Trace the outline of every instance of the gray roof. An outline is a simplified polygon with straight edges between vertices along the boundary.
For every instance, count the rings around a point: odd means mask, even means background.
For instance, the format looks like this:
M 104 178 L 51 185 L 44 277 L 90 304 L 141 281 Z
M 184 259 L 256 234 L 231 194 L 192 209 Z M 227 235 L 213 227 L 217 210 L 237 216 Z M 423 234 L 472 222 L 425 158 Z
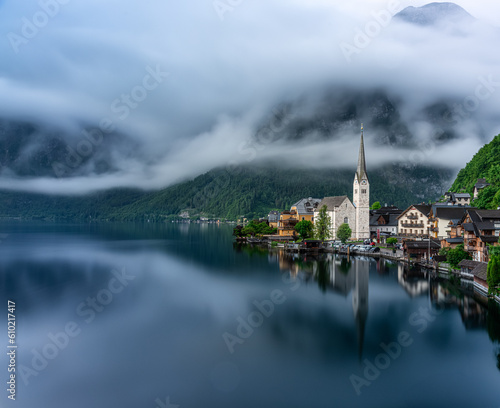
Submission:
M 480 264 L 475 267 L 472 271 L 472 274 L 480 279 L 484 281 L 487 281 L 487 267 L 488 263 L 484 262 L 481 262 Z
M 400 214 L 399 213 L 398 218 L 402 217 L 405 214 L 413 208 L 422 213 L 426 216 L 428 216 L 430 211 L 432 207 L 431 205 L 419 204 L 415 205 L 412 205 L 405 210 Z
M 432 209 L 434 216 L 440 219 L 446 220 L 461 219 L 465 213 L 468 208 L 459 206 L 433 206 Z
M 426 240 L 424 241 L 407 241 L 406 240 L 405 245 L 407 249 L 424 249 L 429 247 L 429 242 L 430 241 Z M 440 242 L 435 241 L 431 240 L 430 244 L 430 248 L 432 249 L 436 249 L 441 248 Z
M 311 198 L 305 198 L 300 200 L 291 207 L 296 207 L 297 209 L 298 214 L 310 214 L 314 212 L 314 211 L 318 206 L 318 204 L 323 200 L 313 198 L 309 197 Z
M 462 260 L 458 265 L 458 266 L 463 267 L 469 268 L 473 269 L 474 268 L 481 264 L 481 262 L 474 261 L 470 260 Z
M 500 210 L 477 210 L 475 211 L 483 221 L 485 220 L 492 219 L 496 219 L 500 220 Z
M 484 178 L 479 178 L 481 179 L 478 179 L 474 187 L 479 190 L 480 189 L 484 188 L 490 185 Z
M 452 196 L 455 198 L 468 198 L 470 199 L 471 197 L 469 193 L 452 193 Z
M 325 197 L 319 204 L 317 210 L 321 209 L 325 204 L 326 206 L 329 211 L 333 211 L 335 207 L 339 207 L 346 199 L 350 201 L 346 195 L 342 196 L 328 197 Z
M 464 238 L 462 237 L 458 237 L 456 238 L 447 238 L 446 241 L 451 244 L 458 243 L 462 243 L 464 242 Z

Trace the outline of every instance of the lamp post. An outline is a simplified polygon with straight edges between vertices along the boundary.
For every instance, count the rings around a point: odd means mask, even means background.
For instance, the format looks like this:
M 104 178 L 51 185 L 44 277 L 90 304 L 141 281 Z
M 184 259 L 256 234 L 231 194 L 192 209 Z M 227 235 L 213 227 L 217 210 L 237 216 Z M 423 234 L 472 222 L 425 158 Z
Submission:
M 428 231 L 428 263 L 430 266 L 430 238 L 431 240 L 430 235 L 430 226 L 427 227 Z

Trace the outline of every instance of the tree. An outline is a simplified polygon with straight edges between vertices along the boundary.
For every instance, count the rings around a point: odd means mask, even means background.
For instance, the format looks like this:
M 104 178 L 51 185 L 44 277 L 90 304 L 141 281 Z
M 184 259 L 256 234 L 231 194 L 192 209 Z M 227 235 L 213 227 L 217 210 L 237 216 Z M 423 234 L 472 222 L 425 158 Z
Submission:
M 337 237 L 343 242 L 341 243 L 346 243 L 348 240 L 352 235 L 352 231 L 348 224 L 346 223 L 344 223 L 338 228 L 337 233 Z
M 456 268 L 461 261 L 467 259 L 471 259 L 471 257 L 469 253 L 464 250 L 464 245 L 462 244 L 460 245 L 459 245 L 454 249 L 449 250 L 447 254 L 447 261 L 452 267 Z
M 242 231 L 244 226 L 238 225 L 233 229 L 233 233 L 232 235 L 236 237 L 242 237 L 243 235 Z
M 379 201 L 375 201 L 377 202 L 374 202 L 370 208 L 372 210 L 376 210 L 382 208 L 382 207 Z
M 490 259 L 487 269 L 487 277 L 488 289 L 489 293 L 497 293 L 497 287 L 500 283 L 500 255 L 493 255 Z
M 392 245 L 397 244 L 398 240 L 398 239 L 394 237 L 389 237 L 391 238 L 387 238 L 387 244 Z
M 314 231 L 316 238 L 322 241 L 331 237 L 330 224 L 331 226 L 331 218 L 327 212 L 327 207 L 325 204 L 320 210 L 319 215 L 315 222 Z
M 295 231 L 298 233 L 303 240 L 312 237 L 314 233 L 314 226 L 312 222 L 305 220 L 303 220 L 298 223 L 297 223 L 295 227 Z

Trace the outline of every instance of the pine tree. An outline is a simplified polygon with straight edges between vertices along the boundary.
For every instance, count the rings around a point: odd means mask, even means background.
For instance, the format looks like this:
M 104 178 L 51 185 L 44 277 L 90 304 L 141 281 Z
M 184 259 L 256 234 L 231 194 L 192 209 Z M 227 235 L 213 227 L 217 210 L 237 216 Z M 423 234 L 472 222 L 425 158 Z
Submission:
M 490 259 L 487 269 L 487 281 L 489 289 L 489 293 L 496 293 L 496 288 L 500 283 L 500 256 L 496 255 L 492 255 Z
M 318 218 L 315 221 L 315 234 L 316 238 L 322 241 L 331 237 L 330 224 L 331 226 L 331 219 L 327 212 L 327 207 L 325 204 L 320 210 Z

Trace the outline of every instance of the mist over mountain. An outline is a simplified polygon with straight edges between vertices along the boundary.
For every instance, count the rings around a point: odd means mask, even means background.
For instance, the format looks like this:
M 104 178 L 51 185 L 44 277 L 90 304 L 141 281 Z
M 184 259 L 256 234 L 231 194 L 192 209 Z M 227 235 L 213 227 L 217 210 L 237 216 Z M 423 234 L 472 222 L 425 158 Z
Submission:
M 285 168 L 350 171 L 356 163 L 360 124 L 364 122 L 369 170 L 395 165 L 403 169 L 422 165 L 444 174 L 457 172 L 478 148 L 499 132 L 500 79 L 496 74 L 500 57 L 490 51 L 500 38 L 498 31 L 474 19 L 450 2 L 401 11 L 394 20 L 382 1 L 372 13 L 374 3 L 342 4 L 320 2 L 307 6 L 300 2 L 246 2 L 222 14 L 206 3 L 197 8 L 182 4 L 172 5 L 157 1 L 147 8 L 128 2 L 105 4 L 92 0 L 83 4 L 67 4 L 35 37 L 13 44 L 12 35 L 22 36 L 24 15 L 29 19 L 39 9 L 37 3 L 2 3 L 2 13 L 13 17 L 3 22 L 11 40 L 0 43 L 1 54 L 12 57 L 0 60 L 0 188 L 44 194 L 83 194 L 117 188 L 162 189 L 221 167 L 239 165 L 261 167 L 271 163 Z M 462 28 L 458 31 L 432 23 L 445 19 Z M 368 29 L 376 23 L 380 28 L 374 35 Z M 352 53 L 346 56 L 345 44 L 350 45 Z M 417 17 L 424 16 L 425 25 Z

